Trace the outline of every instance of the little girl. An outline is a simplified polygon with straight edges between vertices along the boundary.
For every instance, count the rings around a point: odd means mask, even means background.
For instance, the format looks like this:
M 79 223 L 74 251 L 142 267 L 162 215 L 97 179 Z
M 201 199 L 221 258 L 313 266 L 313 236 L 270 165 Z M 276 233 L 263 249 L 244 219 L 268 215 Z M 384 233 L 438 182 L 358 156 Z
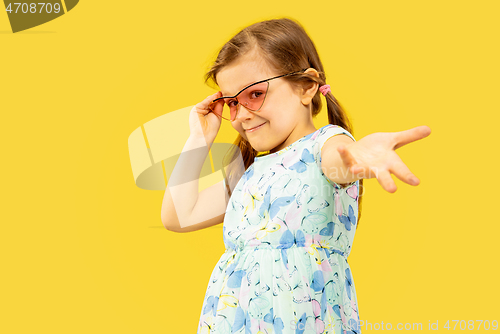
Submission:
M 178 232 L 188 232 L 223 223 L 223 238 L 226 249 L 211 274 L 202 308 L 197 333 L 316 333 L 360 333 L 360 320 L 356 291 L 350 267 L 347 261 L 360 217 L 362 178 L 376 178 L 385 190 L 393 193 L 396 189 L 391 173 L 410 185 L 417 185 L 419 181 L 401 160 L 394 150 L 406 144 L 428 136 L 431 131 L 426 125 L 396 133 L 374 133 L 356 141 L 348 118 L 326 83 L 326 77 L 315 46 L 301 25 L 291 19 L 278 19 L 256 23 L 242 30 L 222 47 L 215 62 L 205 77 L 219 85 L 220 91 L 194 106 L 190 115 L 191 134 L 177 163 L 166 190 L 162 210 L 162 220 L 167 229 Z M 196 180 L 222 122 L 229 121 L 239 134 L 231 160 L 239 156 L 244 168 L 229 168 L 225 180 L 198 193 L 198 183 L 179 180 Z M 321 110 L 321 94 L 326 98 L 329 124 L 316 130 L 312 120 Z

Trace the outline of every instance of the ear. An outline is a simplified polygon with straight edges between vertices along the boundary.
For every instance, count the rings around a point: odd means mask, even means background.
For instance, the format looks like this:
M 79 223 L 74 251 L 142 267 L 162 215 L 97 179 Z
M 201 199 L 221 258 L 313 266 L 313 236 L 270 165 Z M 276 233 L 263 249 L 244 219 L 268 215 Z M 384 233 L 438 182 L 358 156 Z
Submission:
M 302 90 L 302 96 L 301 101 L 303 105 L 309 105 L 316 94 L 318 90 L 319 86 L 319 84 L 315 82 L 311 82 L 313 83 L 308 83 L 308 86 L 304 87 Z M 313 68 L 309 68 L 303 73 L 306 73 L 310 75 L 315 76 L 319 78 L 319 75 L 317 71 Z

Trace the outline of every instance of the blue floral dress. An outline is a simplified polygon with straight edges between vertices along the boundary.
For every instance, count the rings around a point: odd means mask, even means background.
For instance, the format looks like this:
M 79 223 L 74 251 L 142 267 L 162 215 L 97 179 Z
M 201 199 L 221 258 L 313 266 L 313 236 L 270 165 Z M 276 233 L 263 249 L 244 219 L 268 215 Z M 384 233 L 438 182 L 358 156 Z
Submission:
M 329 124 L 302 138 L 281 150 L 267 155 L 257 156 L 236 185 L 228 204 L 223 225 L 223 238 L 226 248 L 211 275 L 202 308 L 197 334 L 255 333 L 280 334 L 326 333 L 331 334 L 360 333 L 357 297 L 350 267 L 347 261 L 357 226 L 359 180 L 343 187 L 329 180 L 321 170 L 321 149 L 326 140 L 337 134 L 345 134 L 355 140 L 351 134 L 341 127 Z

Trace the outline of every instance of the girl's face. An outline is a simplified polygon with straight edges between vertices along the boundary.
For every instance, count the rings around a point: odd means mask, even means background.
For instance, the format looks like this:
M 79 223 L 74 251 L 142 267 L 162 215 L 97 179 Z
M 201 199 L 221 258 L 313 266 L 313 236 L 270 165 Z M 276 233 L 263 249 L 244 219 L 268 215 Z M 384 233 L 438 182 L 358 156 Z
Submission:
M 233 127 L 251 144 L 254 149 L 260 152 L 269 151 L 273 153 L 288 146 L 304 136 L 316 131 L 312 119 L 310 109 L 311 93 L 303 95 L 302 90 L 296 90 L 282 77 L 269 81 L 269 88 L 264 103 L 259 111 L 253 112 L 247 109 L 242 105 L 238 105 L 239 110 L 236 119 L 231 122 Z M 217 81 L 223 96 L 233 96 L 243 88 L 255 82 L 283 74 L 272 72 L 257 52 L 253 51 L 240 57 L 217 73 Z M 258 126 L 256 130 L 250 130 Z

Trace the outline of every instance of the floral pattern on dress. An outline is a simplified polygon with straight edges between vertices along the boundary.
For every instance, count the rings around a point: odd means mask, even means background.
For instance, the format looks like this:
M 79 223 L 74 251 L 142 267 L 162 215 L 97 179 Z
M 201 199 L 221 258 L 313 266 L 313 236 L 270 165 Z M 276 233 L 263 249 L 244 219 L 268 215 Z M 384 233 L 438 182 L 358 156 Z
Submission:
M 296 334 L 343 334 L 360 333 L 358 303 L 352 274 L 347 259 L 351 249 L 356 229 L 358 210 L 358 180 L 342 187 L 326 177 L 321 168 L 321 149 L 326 140 L 335 135 L 344 134 L 355 140 L 351 134 L 341 127 L 329 124 L 300 139 L 278 152 L 256 157 L 236 185 L 228 204 L 223 225 L 223 238 L 226 249 L 212 272 L 205 295 L 198 327 L 198 334 L 212 333 L 225 334 L 239 333 Z

